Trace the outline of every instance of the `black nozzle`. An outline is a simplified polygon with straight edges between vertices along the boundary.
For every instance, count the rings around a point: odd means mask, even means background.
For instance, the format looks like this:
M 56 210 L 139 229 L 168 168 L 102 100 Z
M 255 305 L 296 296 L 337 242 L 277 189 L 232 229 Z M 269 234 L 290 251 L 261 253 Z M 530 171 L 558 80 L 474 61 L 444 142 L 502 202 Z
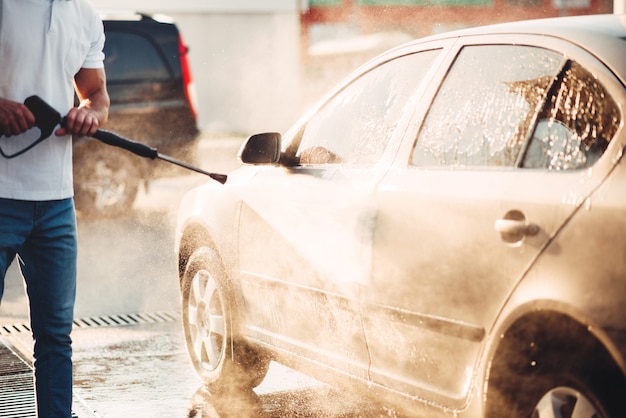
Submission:
M 127 150 L 139 156 L 151 159 L 157 158 L 158 154 L 158 150 L 142 143 L 136 142 L 109 131 L 98 129 L 94 135 L 95 138 L 109 145 L 116 146 Z

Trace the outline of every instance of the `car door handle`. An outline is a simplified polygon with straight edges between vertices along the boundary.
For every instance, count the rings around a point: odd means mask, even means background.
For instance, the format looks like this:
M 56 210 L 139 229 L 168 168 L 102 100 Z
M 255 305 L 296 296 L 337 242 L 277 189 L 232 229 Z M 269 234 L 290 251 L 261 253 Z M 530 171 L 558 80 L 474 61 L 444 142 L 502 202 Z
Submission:
M 535 224 L 528 222 L 525 220 L 503 219 L 497 219 L 494 226 L 496 231 L 502 234 L 515 235 L 520 235 L 531 236 L 536 235 L 539 231 L 539 227 Z

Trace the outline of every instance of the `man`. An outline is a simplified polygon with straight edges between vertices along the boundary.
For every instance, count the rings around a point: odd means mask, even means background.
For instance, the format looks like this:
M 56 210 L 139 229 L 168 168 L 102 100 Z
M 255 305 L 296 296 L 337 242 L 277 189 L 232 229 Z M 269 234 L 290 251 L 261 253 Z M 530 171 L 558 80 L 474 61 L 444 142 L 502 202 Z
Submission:
M 38 418 L 71 418 L 72 391 L 71 332 L 76 289 L 76 223 L 73 202 L 71 135 L 90 136 L 107 120 L 109 103 L 103 64 L 104 35 L 102 22 L 92 6 L 84 0 L 0 0 L 0 132 L 4 134 L 0 139 L 0 147 L 7 156 L 18 153 L 39 138 L 33 114 L 22 104 L 27 97 L 36 94 L 67 118 L 66 126 L 57 128 L 53 135 L 22 154 L 12 158 L 0 158 L 0 300 L 2 295 L 6 270 L 16 255 L 21 273 L 25 281 L 29 302 L 31 327 L 34 339 L 35 381 Z M 73 108 L 75 91 L 81 103 Z

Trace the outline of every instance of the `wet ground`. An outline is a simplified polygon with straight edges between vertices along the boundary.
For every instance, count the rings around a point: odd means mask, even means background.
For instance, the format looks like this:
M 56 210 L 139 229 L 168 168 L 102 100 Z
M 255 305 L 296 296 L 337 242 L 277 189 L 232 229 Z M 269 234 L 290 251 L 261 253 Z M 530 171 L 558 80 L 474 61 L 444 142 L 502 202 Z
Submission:
M 391 416 L 384 411 L 354 399 L 340 396 L 330 388 L 287 368 L 274 363 L 267 378 L 254 392 L 213 395 L 203 389 L 191 371 L 177 322 L 139 326 L 123 331 L 111 330 L 100 335 L 103 340 L 98 343 L 90 339 L 79 339 L 76 360 L 76 390 L 83 402 L 95 411 L 98 417 L 112 417 L 131 416 L 139 418 L 166 417 L 256 418 L 355 417 L 374 417 Z
M 205 390 L 195 376 L 188 361 L 185 347 L 182 339 L 180 320 L 172 313 L 144 314 L 145 318 L 165 317 L 165 320 L 141 321 L 133 325 L 111 327 L 94 325 L 76 329 L 73 334 L 74 344 L 74 413 L 81 418 L 115 418 L 129 416 L 136 418 L 181 418 L 185 417 L 222 418 L 358 418 L 399 417 L 394 412 L 370 403 L 354 395 L 347 395 L 315 380 L 273 362 L 267 377 L 253 392 L 214 395 Z M 19 350 L 28 361 L 30 340 L 27 333 L 14 333 L 6 339 L 12 348 Z M 14 416 L 2 411 L 0 402 L 0 417 Z M 15 417 L 28 418 L 35 416 L 24 413 Z M 23 411 L 33 412 L 34 408 L 26 408 L 22 402 Z M 34 397 L 25 400 L 34 405 Z
M 79 280 L 76 310 L 77 326 L 73 332 L 75 373 L 75 414 L 81 418 L 182 418 L 186 417 L 219 418 L 350 418 L 399 417 L 393 412 L 367 402 L 355 395 L 347 395 L 273 362 L 268 376 L 254 392 L 213 395 L 204 390 L 188 361 L 180 324 L 179 303 L 173 247 L 174 224 L 178 201 L 186 190 L 208 179 L 200 175 L 190 174 L 156 181 L 149 192 L 140 195 L 131 214 L 114 220 L 79 221 Z M 28 331 L 26 303 L 20 277 L 13 266 L 6 279 L 5 294 L 0 307 L 0 346 L 4 340 L 29 363 L 32 342 Z M 237 165 L 236 154 L 242 138 L 207 139 L 201 144 L 201 168 L 215 172 L 226 172 Z M 30 418 L 28 413 L 13 415 L 0 402 L 0 417 Z M 13 389 L 0 383 L 0 398 L 12 394 Z M 35 402 L 27 396 L 19 402 Z

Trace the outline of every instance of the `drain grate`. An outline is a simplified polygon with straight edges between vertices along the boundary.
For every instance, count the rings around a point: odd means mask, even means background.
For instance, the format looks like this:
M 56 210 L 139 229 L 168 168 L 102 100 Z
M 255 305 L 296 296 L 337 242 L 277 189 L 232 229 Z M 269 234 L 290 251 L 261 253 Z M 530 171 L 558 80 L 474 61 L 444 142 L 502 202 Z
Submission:
M 0 389 L 0 417 L 5 418 L 36 418 L 35 406 L 34 387 L 31 367 L 13 350 L 9 348 L 9 344 L 4 341 L 0 340 Z
M 83 318 L 74 321 L 74 328 L 97 327 L 110 327 L 125 326 L 152 323 L 170 322 L 178 320 L 180 317 L 178 313 L 170 312 L 155 312 L 151 313 L 122 314 Z
M 26 332 L 30 333 L 30 327 L 26 324 L 12 324 L 8 325 L 4 325 L 0 326 L 0 335 L 6 335 L 18 333 Z
M 19 352 L 8 339 L 0 337 L 0 418 L 36 418 L 36 406 L 34 384 L 31 364 L 19 354 Z M 95 413 L 86 408 L 83 401 L 74 393 L 72 418 L 82 417 L 91 418 L 97 418 Z M 79 415 L 74 411 L 80 411 Z
M 74 329 L 80 329 L 98 327 L 115 327 L 154 323 L 158 323 L 176 321 L 180 319 L 180 315 L 176 312 L 153 312 L 151 313 L 120 314 L 99 316 L 87 317 L 74 320 Z M 0 336 L 21 333 L 25 332 L 30 334 L 30 328 L 28 324 L 16 324 L 0 325 Z

